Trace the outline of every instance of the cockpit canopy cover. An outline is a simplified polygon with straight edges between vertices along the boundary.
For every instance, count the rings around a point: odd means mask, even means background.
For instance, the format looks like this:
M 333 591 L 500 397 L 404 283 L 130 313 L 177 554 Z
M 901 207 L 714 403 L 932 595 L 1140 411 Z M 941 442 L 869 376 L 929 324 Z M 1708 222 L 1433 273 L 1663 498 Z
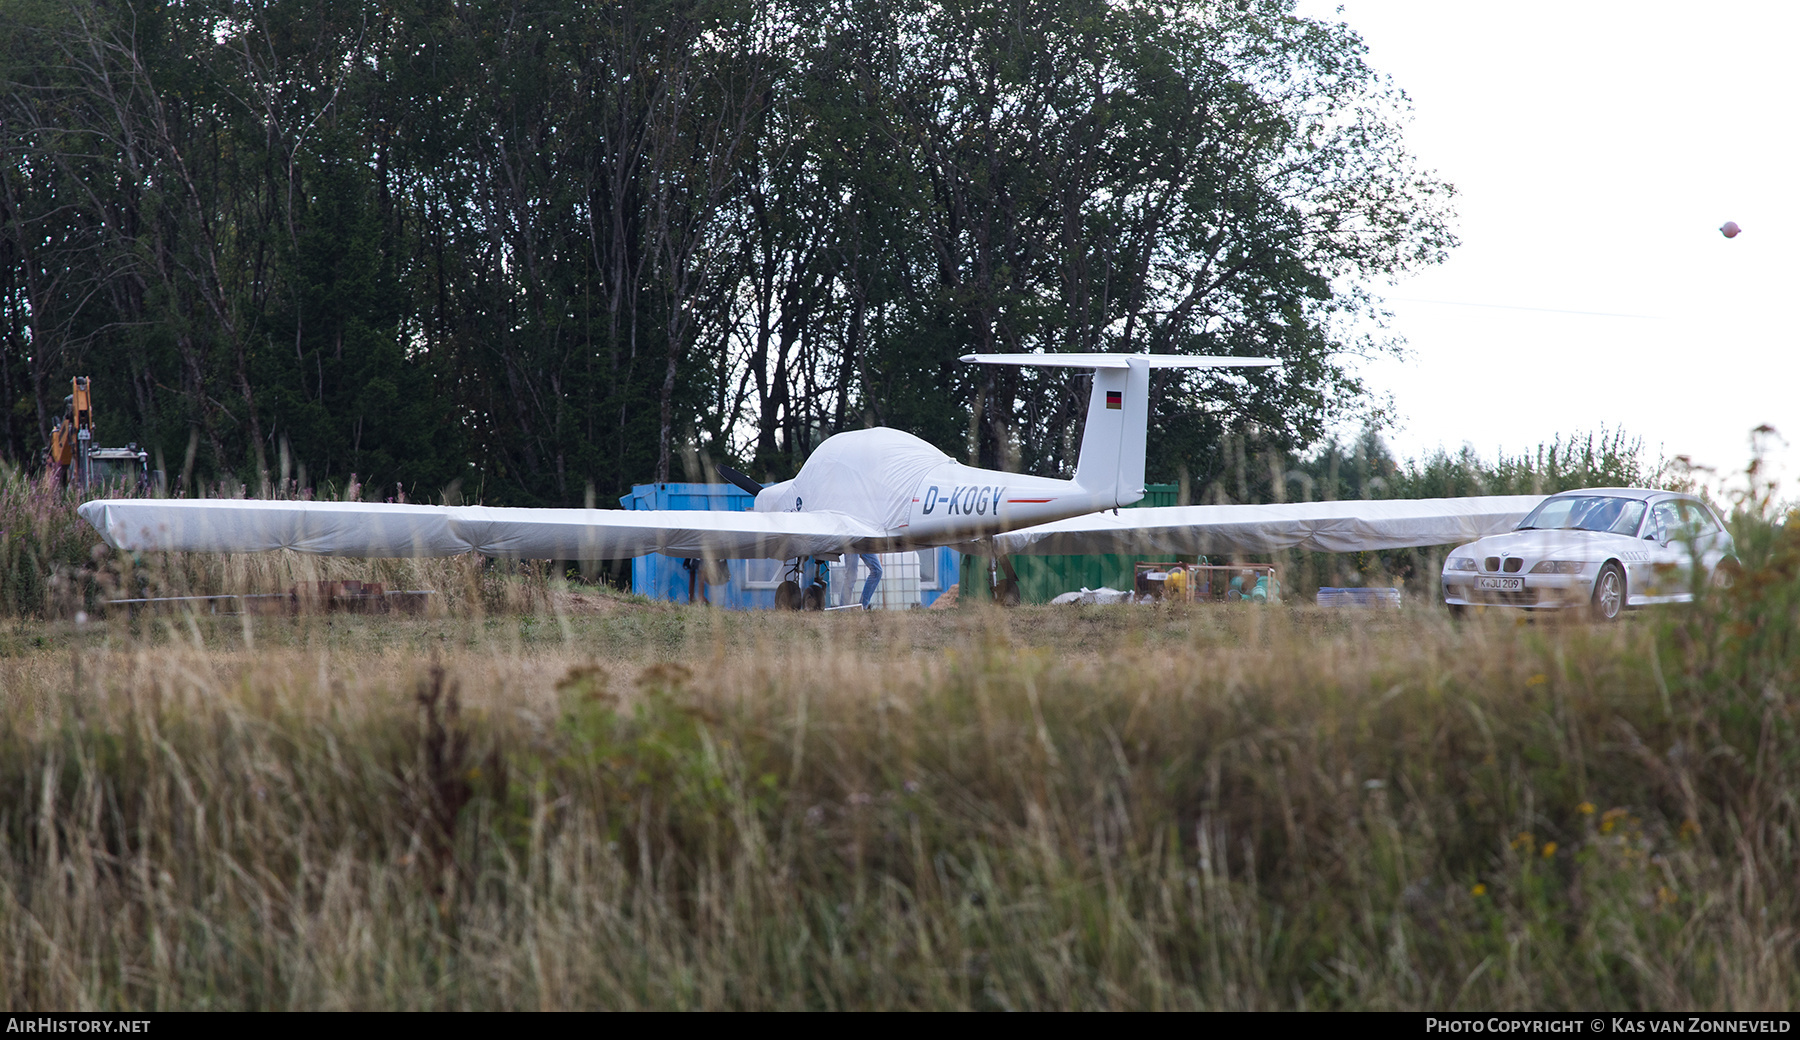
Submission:
M 776 511 L 835 512 L 861 519 L 889 532 L 907 523 L 914 491 L 930 471 L 954 460 L 937 448 L 911 434 L 885 427 L 841 433 L 822 442 L 796 479 L 771 489 L 781 494 L 775 505 Z

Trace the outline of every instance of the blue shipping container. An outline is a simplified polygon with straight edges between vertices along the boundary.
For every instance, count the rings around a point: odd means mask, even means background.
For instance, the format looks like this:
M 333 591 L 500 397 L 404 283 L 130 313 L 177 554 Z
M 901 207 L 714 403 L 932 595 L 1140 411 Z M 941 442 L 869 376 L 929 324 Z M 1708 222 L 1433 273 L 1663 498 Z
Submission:
M 731 609 L 774 609 L 776 588 L 786 576 L 787 565 L 781 561 L 755 560 L 723 560 L 729 580 L 723 584 L 703 584 L 689 560 L 653 554 L 634 558 L 632 565 L 632 592 L 667 601 L 690 602 L 690 586 L 694 591 L 693 600 L 704 598 L 713 605 Z M 749 494 L 731 484 L 670 483 L 638 485 L 619 500 L 625 508 L 635 510 L 683 510 L 748 511 L 754 501 Z M 929 606 L 957 577 L 961 557 L 952 549 L 942 548 L 921 551 L 921 606 Z M 833 589 L 828 601 L 835 604 L 842 597 Z

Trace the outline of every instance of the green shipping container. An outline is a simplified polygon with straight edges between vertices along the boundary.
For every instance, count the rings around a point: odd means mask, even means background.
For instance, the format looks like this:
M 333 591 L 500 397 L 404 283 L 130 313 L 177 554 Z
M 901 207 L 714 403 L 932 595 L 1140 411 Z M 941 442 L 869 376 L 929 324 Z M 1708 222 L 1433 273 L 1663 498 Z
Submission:
M 1022 603 L 1045 603 L 1065 592 L 1106 587 L 1129 591 L 1135 582 L 1135 564 L 1142 561 L 1168 562 L 1168 556 L 1139 556 L 1108 554 L 1085 556 L 1050 556 L 1014 555 L 1009 558 L 1018 579 Z M 987 601 L 990 597 L 987 556 L 964 555 L 961 561 L 959 598 Z M 1178 486 L 1173 484 L 1146 485 L 1146 497 L 1128 508 L 1174 506 L 1178 504 Z M 1185 557 L 1182 562 L 1198 562 Z

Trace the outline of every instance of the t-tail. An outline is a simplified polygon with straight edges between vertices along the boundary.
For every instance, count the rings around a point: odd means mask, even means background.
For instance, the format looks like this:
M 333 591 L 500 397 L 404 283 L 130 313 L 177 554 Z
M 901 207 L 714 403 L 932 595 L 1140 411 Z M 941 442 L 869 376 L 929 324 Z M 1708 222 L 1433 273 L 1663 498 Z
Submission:
M 1096 372 L 1073 483 L 1099 497 L 1103 508 L 1131 505 L 1144 497 L 1149 375 L 1152 368 L 1261 368 L 1281 365 L 1278 359 L 1250 357 L 1204 357 L 1138 354 L 1065 353 L 1061 354 L 975 354 L 962 357 L 963 362 L 1028 366 L 1088 368 Z

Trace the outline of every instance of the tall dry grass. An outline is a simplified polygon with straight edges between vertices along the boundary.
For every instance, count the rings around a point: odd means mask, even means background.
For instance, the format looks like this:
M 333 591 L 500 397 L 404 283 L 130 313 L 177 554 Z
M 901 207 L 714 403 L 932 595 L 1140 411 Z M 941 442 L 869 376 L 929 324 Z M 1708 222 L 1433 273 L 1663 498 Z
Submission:
M 432 619 L 139 617 L 86 626 L 58 622 L 0 647 L 0 1004 L 16 1008 L 866 1008 L 1782 1008 L 1796 1001 L 1796 677 L 1792 636 L 1800 551 L 1776 531 L 1754 573 L 1704 606 L 1609 627 L 1486 619 L 1458 628 L 1435 612 L 1376 617 L 1293 610 L 1083 608 L 881 616 L 736 615 L 615 600 Z
M 85 498 L 79 490 L 57 486 L 45 478 L 31 479 L 18 470 L 0 467 L 0 618 L 22 619 L 67 618 L 104 611 L 109 600 L 284 593 L 298 584 L 349 579 L 381 583 L 390 590 L 431 590 L 434 612 L 512 612 L 547 609 L 551 575 L 547 563 L 482 561 L 473 557 L 428 560 L 327 558 L 291 552 L 252 554 L 114 552 L 102 543 L 96 531 L 75 512 Z M 281 497 L 310 497 L 310 493 L 289 487 Z M 242 487 L 207 489 L 242 497 Z

